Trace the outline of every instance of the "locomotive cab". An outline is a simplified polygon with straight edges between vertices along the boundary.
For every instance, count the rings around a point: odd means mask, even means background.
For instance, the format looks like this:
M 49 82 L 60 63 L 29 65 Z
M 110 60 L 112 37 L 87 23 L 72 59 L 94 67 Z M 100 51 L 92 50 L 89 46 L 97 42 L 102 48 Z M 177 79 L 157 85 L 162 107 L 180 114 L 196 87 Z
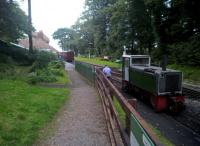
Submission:
M 129 70 L 131 66 L 141 66 L 148 67 L 150 66 L 150 62 L 151 60 L 149 55 L 123 55 L 122 58 L 123 56 L 122 65 L 122 78 L 123 80 L 128 82 L 129 80 Z

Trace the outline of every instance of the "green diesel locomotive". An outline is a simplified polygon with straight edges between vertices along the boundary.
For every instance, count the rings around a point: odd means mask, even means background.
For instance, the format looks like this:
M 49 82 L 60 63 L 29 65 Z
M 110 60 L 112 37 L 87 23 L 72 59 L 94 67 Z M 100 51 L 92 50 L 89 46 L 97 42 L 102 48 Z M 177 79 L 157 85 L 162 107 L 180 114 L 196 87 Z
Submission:
M 148 99 L 155 110 L 159 112 L 168 109 L 174 112 L 177 112 L 181 110 L 184 106 L 184 97 L 182 94 L 182 79 L 183 77 L 182 72 L 175 70 L 168 69 L 164 70 L 160 67 L 155 66 L 151 66 L 151 59 L 149 55 L 127 55 L 125 54 L 121 57 L 123 57 L 122 70 L 122 88 L 131 92 L 133 92 L 140 97 L 146 99 Z

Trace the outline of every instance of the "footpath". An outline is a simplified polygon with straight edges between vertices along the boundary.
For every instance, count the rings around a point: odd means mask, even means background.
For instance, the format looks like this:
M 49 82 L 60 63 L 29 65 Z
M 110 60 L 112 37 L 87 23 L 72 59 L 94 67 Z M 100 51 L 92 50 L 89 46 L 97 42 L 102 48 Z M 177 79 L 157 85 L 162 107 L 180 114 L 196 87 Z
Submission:
M 55 127 L 53 134 L 45 139 L 41 141 L 36 145 L 45 146 L 111 146 L 110 142 L 103 111 L 100 98 L 99 98 L 96 90 L 92 86 L 88 84 L 86 80 L 74 70 L 74 66 L 72 64 L 66 63 L 66 69 L 69 75 L 70 81 L 70 90 L 71 94 L 70 99 L 64 106 L 60 113 L 58 115 L 54 123 Z

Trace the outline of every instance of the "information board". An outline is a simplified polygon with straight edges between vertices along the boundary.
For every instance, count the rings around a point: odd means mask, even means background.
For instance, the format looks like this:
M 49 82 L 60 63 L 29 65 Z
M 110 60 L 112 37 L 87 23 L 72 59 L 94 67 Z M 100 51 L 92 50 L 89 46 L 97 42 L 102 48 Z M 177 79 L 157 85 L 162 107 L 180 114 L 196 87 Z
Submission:
M 155 146 L 155 145 L 148 135 L 145 131 L 141 125 L 132 113 L 131 115 L 131 119 L 130 117 L 131 123 L 130 139 L 130 142 L 131 146 Z

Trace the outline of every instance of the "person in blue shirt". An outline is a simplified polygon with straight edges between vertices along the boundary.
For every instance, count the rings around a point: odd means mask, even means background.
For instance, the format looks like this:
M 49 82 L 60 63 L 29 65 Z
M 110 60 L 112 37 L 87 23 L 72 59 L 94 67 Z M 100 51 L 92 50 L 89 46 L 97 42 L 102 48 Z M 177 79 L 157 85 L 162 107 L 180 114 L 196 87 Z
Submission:
M 110 78 L 112 73 L 111 67 L 110 69 L 106 64 L 103 69 L 103 73 L 105 74 L 107 78 Z

